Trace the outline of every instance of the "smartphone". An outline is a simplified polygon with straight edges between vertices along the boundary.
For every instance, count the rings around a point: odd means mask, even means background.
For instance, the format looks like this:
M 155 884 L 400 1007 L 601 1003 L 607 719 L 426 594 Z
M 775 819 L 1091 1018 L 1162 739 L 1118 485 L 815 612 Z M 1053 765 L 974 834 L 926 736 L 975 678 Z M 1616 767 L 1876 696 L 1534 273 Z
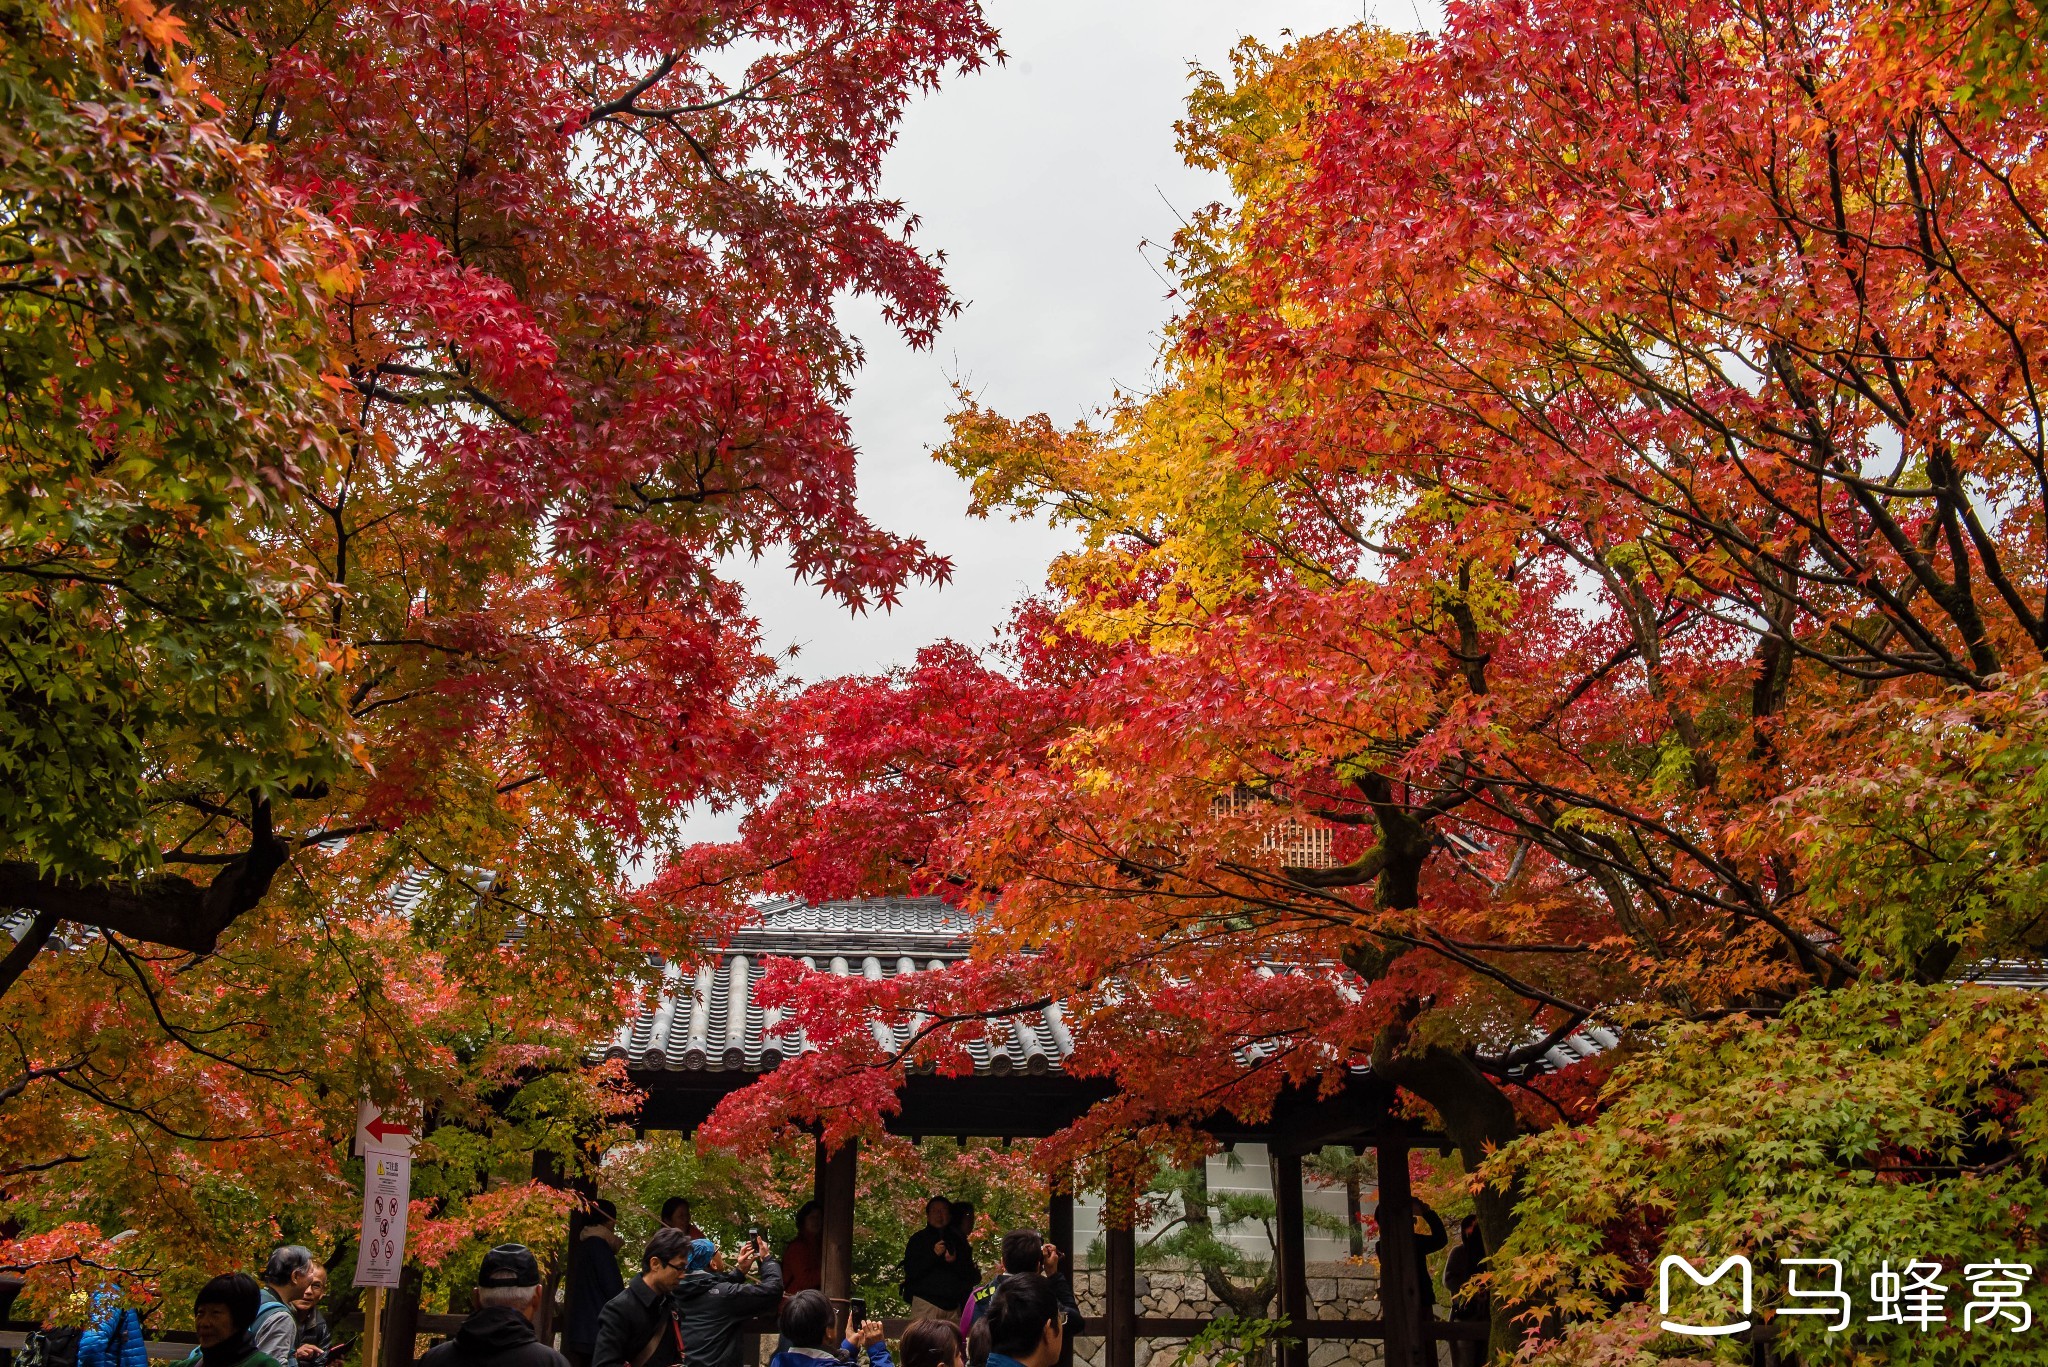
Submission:
M 867 1321 L 867 1304 L 863 1298 L 853 1297 L 849 1301 L 848 1331 L 846 1336 L 850 1339 Z

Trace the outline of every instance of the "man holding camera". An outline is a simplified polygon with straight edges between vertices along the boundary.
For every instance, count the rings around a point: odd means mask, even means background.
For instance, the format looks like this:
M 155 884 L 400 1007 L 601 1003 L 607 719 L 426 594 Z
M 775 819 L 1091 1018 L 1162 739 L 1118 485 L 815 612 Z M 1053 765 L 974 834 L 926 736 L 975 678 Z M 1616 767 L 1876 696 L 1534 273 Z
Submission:
M 707 1238 L 690 1239 L 683 1230 L 670 1226 L 657 1230 L 644 1249 L 641 1274 L 601 1310 L 591 1367 L 670 1367 L 683 1360 L 691 1367 L 739 1367 L 739 1330 L 746 1320 L 775 1308 L 782 1297 L 782 1271 L 758 1233 L 743 1247 L 731 1272 L 725 1270 L 715 1244 Z M 759 1281 L 746 1279 L 759 1265 Z
M 739 1367 L 741 1357 L 739 1339 L 741 1326 L 750 1319 L 776 1310 L 784 1290 L 780 1264 L 775 1260 L 765 1239 L 756 1232 L 741 1249 L 729 1272 L 722 1265 L 716 1246 L 708 1239 L 696 1239 L 690 1246 L 686 1270 L 670 1295 L 687 1363 L 692 1367 Z M 758 1280 L 747 1279 L 758 1270 Z

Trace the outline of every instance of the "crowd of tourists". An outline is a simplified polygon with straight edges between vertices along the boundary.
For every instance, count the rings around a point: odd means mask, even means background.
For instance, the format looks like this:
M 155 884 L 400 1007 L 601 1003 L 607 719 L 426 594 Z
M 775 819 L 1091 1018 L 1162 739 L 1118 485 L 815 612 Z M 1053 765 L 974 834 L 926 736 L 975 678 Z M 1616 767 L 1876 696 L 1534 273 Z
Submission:
M 689 1223 L 687 1203 L 672 1202 L 640 1255 L 638 1275 L 618 1285 L 616 1209 L 600 1200 L 574 1247 L 563 1343 L 572 1367 L 738 1367 L 745 1323 L 778 1307 L 779 1346 L 768 1367 L 898 1367 L 879 1320 L 866 1317 L 859 1301 L 837 1306 L 821 1289 L 823 1214 L 814 1201 L 798 1209 L 795 1235 L 778 1258 L 755 1232 L 730 1255 Z M 1062 1253 L 1035 1231 L 1013 1231 L 1002 1240 L 1003 1269 L 984 1283 L 970 1252 L 973 1206 L 936 1197 L 927 1205 L 927 1224 L 906 1247 L 904 1292 L 912 1317 L 899 1344 L 902 1367 L 1051 1367 L 1065 1339 L 1082 1328 L 1073 1292 L 1060 1268 Z M 500 1367 L 472 1351 L 459 1367 Z M 521 1360 L 503 1367 L 541 1367 Z M 421 1367 L 458 1367 L 454 1361 Z
M 695 1224 L 686 1198 L 669 1199 L 629 1281 L 620 1269 L 616 1206 L 599 1199 L 579 1222 L 570 1247 L 560 1352 L 537 1335 L 546 1282 L 538 1259 L 522 1244 L 490 1248 L 479 1265 L 470 1314 L 455 1335 L 426 1352 L 419 1367 L 681 1367 L 741 1367 L 741 1335 L 749 1321 L 775 1311 L 781 1339 L 767 1367 L 1052 1367 L 1065 1340 L 1085 1329 L 1072 1287 L 1062 1268 L 1065 1253 L 1034 1230 L 1012 1230 L 1000 1240 L 1001 1267 L 985 1279 L 972 1254 L 973 1205 L 934 1196 L 905 1248 L 901 1289 L 911 1315 L 894 1358 L 879 1320 L 866 1317 L 862 1302 L 835 1303 L 822 1292 L 823 1214 L 816 1201 L 798 1209 L 795 1235 L 777 1258 L 757 1231 L 728 1251 Z M 185 1367 L 326 1367 L 335 1355 L 330 1329 L 318 1309 L 327 1289 L 326 1270 L 305 1247 L 284 1246 L 271 1253 L 259 1281 L 239 1272 L 213 1278 L 196 1296 L 194 1320 L 199 1347 Z M 1478 1269 L 1477 1222 L 1468 1216 L 1444 1278 L 1454 1297 L 1454 1318 L 1485 1317 L 1484 1298 L 1459 1294 Z M 1416 1245 L 1423 1256 L 1446 1247 L 1446 1232 L 1435 1212 L 1417 1202 Z
M 186 1361 L 196 1367 L 323 1367 L 335 1356 L 331 1331 L 319 1307 L 327 1292 L 327 1271 L 307 1247 L 286 1245 L 272 1251 L 259 1280 L 241 1272 L 219 1275 L 205 1284 L 195 1297 L 194 1326 L 199 1349 Z
M 903 1262 L 905 1276 L 900 1288 L 914 1323 L 937 1321 L 957 1324 L 962 1333 L 970 1335 L 992 1297 L 1010 1280 L 1024 1275 L 1041 1277 L 1059 1299 L 1067 1334 L 1079 1334 L 1082 1322 L 1070 1284 L 1061 1271 L 1062 1251 L 1035 1231 L 1011 1231 L 1001 1242 L 1002 1269 L 986 1282 L 972 1256 L 970 1238 L 977 1217 L 972 1203 L 932 1196 L 925 1207 L 926 1224 L 908 1239 Z
M 741 1367 L 741 1335 L 750 1321 L 774 1311 L 781 1337 L 767 1367 L 898 1367 L 880 1321 L 866 1316 L 861 1301 L 835 1303 L 821 1290 L 823 1213 L 814 1201 L 797 1211 L 796 1233 L 779 1259 L 758 1232 L 727 1250 L 692 1223 L 689 1202 L 680 1196 L 667 1202 L 629 1281 L 620 1270 L 616 1206 L 595 1201 L 572 1237 L 560 1350 L 541 1340 L 537 1329 L 547 1285 L 538 1257 L 522 1244 L 490 1248 L 478 1267 L 469 1315 L 452 1337 L 426 1351 L 418 1367 L 681 1367 Z M 985 1281 L 970 1252 L 973 1206 L 936 1197 L 927 1205 L 927 1222 L 906 1248 L 904 1292 L 913 1313 L 899 1345 L 901 1367 L 1049 1367 L 1082 1324 L 1059 1250 L 1035 1231 L 1012 1231 L 1001 1242 L 1002 1268 Z M 337 1355 L 319 1306 L 327 1286 L 325 1267 L 303 1246 L 275 1249 L 258 1279 L 236 1272 L 212 1278 L 195 1297 L 194 1324 L 199 1346 L 185 1367 L 325 1367 Z

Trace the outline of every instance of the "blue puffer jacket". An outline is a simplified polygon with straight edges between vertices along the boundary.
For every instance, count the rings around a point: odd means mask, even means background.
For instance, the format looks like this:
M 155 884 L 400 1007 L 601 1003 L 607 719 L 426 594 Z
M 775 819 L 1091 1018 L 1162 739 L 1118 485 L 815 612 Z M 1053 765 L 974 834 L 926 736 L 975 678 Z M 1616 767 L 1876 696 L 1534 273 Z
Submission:
M 141 1321 L 133 1309 L 109 1310 L 81 1335 L 77 1353 L 77 1367 L 149 1367 Z
M 850 1342 L 841 1342 L 839 1354 L 833 1354 L 826 1351 L 791 1347 L 780 1350 L 770 1358 L 768 1367 L 896 1367 L 886 1342 L 878 1342 L 867 1349 L 865 1365 L 861 1364 Z

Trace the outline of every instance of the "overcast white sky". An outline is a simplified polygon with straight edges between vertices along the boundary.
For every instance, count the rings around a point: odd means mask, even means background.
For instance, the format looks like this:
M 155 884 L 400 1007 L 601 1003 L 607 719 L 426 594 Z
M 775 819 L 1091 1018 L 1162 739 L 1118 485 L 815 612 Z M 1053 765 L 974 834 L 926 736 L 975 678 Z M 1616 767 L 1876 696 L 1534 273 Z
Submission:
M 884 186 L 923 219 L 918 241 L 947 253 L 947 279 L 966 307 L 929 352 L 911 352 L 871 311 L 855 306 L 850 323 L 870 350 L 850 411 L 861 458 L 862 504 L 883 526 L 922 538 L 954 561 L 955 577 L 944 589 L 914 588 L 895 611 L 856 619 L 791 581 L 783 563 L 766 561 L 740 571 L 770 648 L 803 647 L 794 669 L 806 678 L 875 671 L 911 661 L 920 645 L 945 637 L 986 645 L 1017 598 L 1036 587 L 1062 540 L 1045 527 L 968 518 L 966 486 L 928 456 L 942 439 L 955 376 L 999 411 L 1020 416 L 1041 411 L 1066 424 L 1106 403 L 1115 384 L 1142 384 L 1170 303 L 1138 244 L 1168 241 L 1182 214 L 1221 195 L 1221 180 L 1188 170 L 1174 154 L 1172 124 L 1182 110 L 1190 61 L 1221 71 L 1238 37 L 1314 33 L 1362 17 L 1361 0 L 987 0 L 1009 61 L 948 84 L 909 111 Z M 1436 23 L 1436 0 L 1378 0 L 1371 15 L 1394 28 Z

